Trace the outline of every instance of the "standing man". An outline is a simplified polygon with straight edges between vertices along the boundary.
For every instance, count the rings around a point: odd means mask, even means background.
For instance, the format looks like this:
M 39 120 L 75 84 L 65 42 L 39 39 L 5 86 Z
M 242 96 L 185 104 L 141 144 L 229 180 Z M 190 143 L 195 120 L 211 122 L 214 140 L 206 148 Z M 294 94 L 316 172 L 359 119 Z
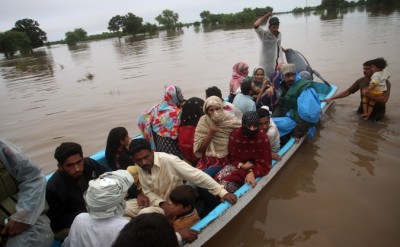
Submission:
M 87 211 L 86 208 L 83 196 L 84 192 L 87 190 L 89 181 L 98 177 L 106 171 L 106 168 L 102 166 L 92 159 L 87 157 L 83 159 L 83 154 L 81 145 L 72 142 L 63 143 L 56 148 L 54 156 L 58 163 L 58 169 L 48 181 L 46 191 L 47 191 L 46 198 L 49 205 L 49 210 L 47 213 L 51 221 L 51 227 L 55 235 L 54 239 L 63 241 L 68 234 L 71 225 L 77 215 Z
M 50 219 L 44 214 L 45 208 L 45 192 L 46 180 L 39 168 L 22 153 L 20 149 L 7 141 L 0 138 L 0 206 L 0 218 L 2 225 L 0 241 L 0 245 L 5 244 L 4 246 L 19 246 L 26 247 L 35 246 L 46 247 L 51 245 L 53 238 L 53 234 L 50 227 Z
M 282 36 L 279 31 L 279 27 L 280 21 L 276 16 L 272 17 L 272 13 L 269 12 L 255 21 L 254 28 L 260 39 L 261 43 L 261 49 L 260 60 L 259 65 L 263 67 L 265 71 L 265 75 L 273 81 L 273 74 L 276 70 L 279 64 L 285 62 L 284 54 L 282 53 L 286 51 L 281 45 Z M 267 31 L 259 26 L 268 20 L 269 25 Z
M 364 77 L 360 78 L 356 81 L 347 89 L 331 97 L 322 101 L 329 102 L 335 99 L 344 98 L 350 95 L 355 93 L 360 89 L 360 104 L 357 110 L 358 115 L 363 113 L 362 104 L 362 97 L 364 96 L 376 102 L 376 104 L 370 117 L 368 119 L 374 122 L 382 120 L 385 115 L 386 106 L 386 102 L 387 102 L 390 96 L 391 83 L 387 79 L 386 85 L 387 89 L 382 96 L 371 96 L 365 93 L 365 89 L 369 86 L 372 74 L 373 74 L 370 68 L 371 64 L 370 60 L 363 63 L 363 71 Z

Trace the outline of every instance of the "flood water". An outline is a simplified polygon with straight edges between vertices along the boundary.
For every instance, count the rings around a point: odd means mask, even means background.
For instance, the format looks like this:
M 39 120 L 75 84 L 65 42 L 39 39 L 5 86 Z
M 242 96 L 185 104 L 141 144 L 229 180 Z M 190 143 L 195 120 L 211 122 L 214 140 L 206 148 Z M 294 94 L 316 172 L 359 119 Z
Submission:
M 358 93 L 335 102 L 323 119 L 314 140 L 307 140 L 262 193 L 219 233 L 205 245 L 208 246 L 400 246 L 400 101 L 399 76 L 400 60 L 400 15 L 397 11 L 388 15 L 370 15 L 363 11 L 352 11 L 337 19 L 323 20 L 313 15 L 308 16 L 287 14 L 280 16 L 284 47 L 298 50 L 305 55 L 313 67 L 329 81 L 344 90 L 362 75 L 362 62 L 379 56 L 387 59 L 391 76 L 392 88 L 385 119 L 379 123 L 363 122 L 354 114 L 359 101 Z M 197 96 L 204 98 L 206 87 L 216 85 L 227 95 L 232 66 L 239 61 L 247 62 L 251 69 L 258 65 L 259 41 L 253 29 L 249 27 L 240 29 L 204 31 L 191 28 L 168 34 L 164 32 L 153 36 L 126 37 L 82 44 L 75 48 L 56 46 L 36 51 L 33 57 L 8 60 L 0 56 L 0 135 L 21 147 L 30 158 L 40 165 L 46 174 L 55 170 L 54 150 L 61 142 L 72 141 L 82 144 L 86 156 L 104 149 L 109 130 L 117 126 L 125 126 L 132 136 L 138 134 L 137 118 L 141 113 L 161 100 L 164 87 L 171 84 L 180 86 L 186 98 Z

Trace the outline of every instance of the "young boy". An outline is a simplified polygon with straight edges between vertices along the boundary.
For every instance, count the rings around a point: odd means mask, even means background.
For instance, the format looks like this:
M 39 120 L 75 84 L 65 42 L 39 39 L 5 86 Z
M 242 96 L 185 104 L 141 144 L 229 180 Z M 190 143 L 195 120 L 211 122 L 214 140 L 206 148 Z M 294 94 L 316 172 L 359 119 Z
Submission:
M 366 88 L 366 93 L 371 96 L 381 96 L 387 89 L 386 82 L 390 77 L 387 71 L 383 70 L 388 66 L 386 60 L 382 58 L 378 58 L 376 59 L 370 60 L 371 66 L 370 66 L 372 74 L 370 84 L 368 88 Z M 368 119 L 372 113 L 374 107 L 376 102 L 365 96 L 364 95 L 362 99 L 363 105 L 363 113 L 361 116 L 364 120 L 368 120 Z
M 181 230 L 189 228 L 200 220 L 197 210 L 193 207 L 196 199 L 196 194 L 194 190 L 191 186 L 187 185 L 182 185 L 177 187 L 171 192 L 170 196 L 171 206 L 171 210 L 174 216 L 172 223 L 175 231 L 177 232 Z

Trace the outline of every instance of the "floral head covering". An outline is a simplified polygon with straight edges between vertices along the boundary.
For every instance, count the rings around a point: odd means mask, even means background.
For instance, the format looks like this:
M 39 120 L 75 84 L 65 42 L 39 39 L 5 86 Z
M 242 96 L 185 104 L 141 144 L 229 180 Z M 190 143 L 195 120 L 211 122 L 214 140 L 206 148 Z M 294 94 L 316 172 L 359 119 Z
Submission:
M 182 93 L 180 88 L 176 86 L 168 86 L 165 91 L 165 94 L 161 103 L 155 106 L 141 115 L 138 119 L 138 126 L 142 133 L 145 138 L 150 142 L 153 149 L 155 149 L 155 144 L 153 138 L 153 131 L 158 135 L 164 137 L 169 137 L 173 139 L 176 139 L 178 135 L 178 131 L 180 123 L 180 116 L 181 110 L 179 107 L 184 100 Z

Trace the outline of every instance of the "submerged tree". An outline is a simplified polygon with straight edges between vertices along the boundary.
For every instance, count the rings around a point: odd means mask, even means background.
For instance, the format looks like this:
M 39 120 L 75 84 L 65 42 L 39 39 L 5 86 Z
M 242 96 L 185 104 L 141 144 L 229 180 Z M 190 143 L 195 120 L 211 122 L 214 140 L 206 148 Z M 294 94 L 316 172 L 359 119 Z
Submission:
M 162 25 L 168 30 L 174 30 L 176 27 L 179 17 L 179 15 L 171 10 L 165 9 L 167 10 L 163 10 L 161 14 L 156 17 L 155 20 L 160 24 L 158 25 Z
M 31 48 L 35 48 L 43 46 L 47 39 L 46 33 L 41 29 L 40 30 L 39 24 L 37 21 L 30 19 L 21 19 L 23 20 L 19 20 L 15 23 L 15 27 L 11 30 L 16 31 L 22 32 L 24 33 L 29 37 L 30 41 Z
M 5 57 L 8 58 L 12 57 L 19 50 L 21 54 L 25 54 L 29 52 L 31 49 L 31 42 L 28 36 L 23 32 L 15 31 L 11 30 L 3 33 L 0 33 L 0 52 L 4 53 Z
M 123 31 L 127 33 L 134 34 L 138 33 L 140 32 L 142 28 L 142 24 L 143 20 L 142 18 L 135 15 L 131 13 L 128 13 L 124 18 L 123 27 Z
M 80 28 L 76 28 L 74 31 L 65 33 L 66 38 L 65 39 L 66 43 L 69 45 L 75 45 L 76 43 L 84 41 L 87 37 L 87 33 L 84 29 Z
M 108 24 L 108 29 L 112 32 L 117 32 L 118 36 L 119 38 L 120 36 L 120 32 L 122 29 L 124 24 L 125 18 L 126 17 L 118 15 L 111 18 Z

